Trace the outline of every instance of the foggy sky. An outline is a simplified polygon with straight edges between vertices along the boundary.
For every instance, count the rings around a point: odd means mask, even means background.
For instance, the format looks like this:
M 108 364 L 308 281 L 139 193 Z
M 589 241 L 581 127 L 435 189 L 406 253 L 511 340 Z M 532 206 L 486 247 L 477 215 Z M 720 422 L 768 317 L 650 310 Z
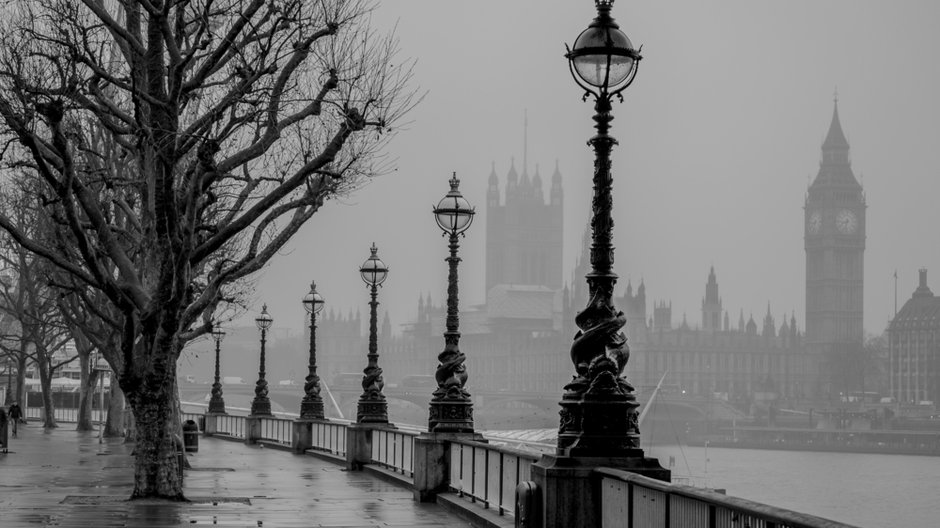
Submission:
M 930 285 L 940 293 L 940 249 L 935 231 L 940 223 L 937 174 L 940 163 L 940 74 L 932 56 L 940 46 L 940 6 L 936 2 L 832 1 L 755 2 L 751 0 L 644 2 L 615 1 L 613 15 L 644 56 L 634 84 L 624 92 L 625 102 L 614 104 L 611 134 L 619 140 L 613 156 L 617 291 L 645 279 L 649 311 L 656 300 L 672 301 L 674 325 L 686 314 L 692 326 L 700 324 L 700 306 L 709 267 L 714 264 L 724 304 L 736 326 L 740 309 L 760 322 L 769 302 L 777 325 L 794 310 L 801 331 L 805 328 L 805 268 L 803 205 L 808 183 L 817 173 L 822 142 L 829 127 L 835 89 L 854 171 L 868 195 L 864 314 L 865 333 L 881 333 L 894 311 L 894 269 L 898 271 L 899 306 L 916 287 L 918 267 L 928 267 Z M 565 198 L 565 281 L 569 281 L 589 214 L 593 153 L 585 143 L 592 134 L 593 104 L 582 102 L 562 54 L 595 15 L 593 1 L 480 0 L 473 2 L 415 0 L 380 3 L 374 22 L 383 29 L 396 25 L 403 56 L 417 58 L 415 83 L 429 94 L 389 148 L 399 170 L 375 180 L 348 199 L 328 203 L 257 278 L 257 309 L 231 324 L 248 324 L 265 301 L 278 326 L 301 331 L 303 312 L 300 301 L 314 278 L 330 309 L 367 311 L 368 294 L 357 273 L 374 240 L 391 271 L 378 299 L 396 327 L 414 317 L 419 292 L 441 303 L 446 293 L 446 244 L 432 218 L 431 207 L 448 191 L 447 178 L 456 170 L 464 194 L 479 212 L 460 249 L 460 306 L 484 302 L 485 189 L 492 161 L 503 185 L 512 158 L 522 172 L 524 110 L 528 109 L 528 172 L 533 175 L 537 164 L 547 186 L 556 161 L 563 175 Z

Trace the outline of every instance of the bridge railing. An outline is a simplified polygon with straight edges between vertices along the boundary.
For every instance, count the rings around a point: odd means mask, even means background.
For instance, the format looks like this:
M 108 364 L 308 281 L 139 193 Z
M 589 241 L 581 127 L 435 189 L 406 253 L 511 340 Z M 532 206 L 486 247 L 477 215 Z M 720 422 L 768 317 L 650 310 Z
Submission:
M 311 449 L 328 453 L 342 457 L 346 456 L 347 449 L 346 445 L 348 422 L 334 421 L 329 422 L 321 421 L 315 421 L 310 424 L 311 428 Z
M 399 473 L 408 477 L 414 477 L 414 440 L 421 432 L 411 430 L 391 429 L 377 429 L 372 432 L 372 447 L 371 462 Z
M 507 514 L 514 515 L 515 503 L 515 489 L 519 483 L 530 479 L 531 467 L 540 457 L 535 454 L 485 443 L 470 441 L 453 441 L 451 445 L 450 478 L 450 488 L 462 496 L 469 496 L 473 502 L 481 502 L 486 509 L 495 509 L 501 515 Z
M 849 525 L 797 512 L 733 497 L 702 489 L 667 483 L 625 471 L 599 467 L 595 472 L 601 478 L 601 528 L 613 528 L 640 526 L 654 528 L 667 528 L 675 526 L 692 526 L 704 528 L 854 528 Z
M 221 434 L 230 436 L 234 438 L 246 439 L 247 418 L 245 416 L 227 415 L 216 415 L 215 418 L 216 429 L 214 434 Z
M 293 420 L 281 418 L 260 418 L 260 440 L 274 442 L 284 445 L 291 445 L 293 432 Z

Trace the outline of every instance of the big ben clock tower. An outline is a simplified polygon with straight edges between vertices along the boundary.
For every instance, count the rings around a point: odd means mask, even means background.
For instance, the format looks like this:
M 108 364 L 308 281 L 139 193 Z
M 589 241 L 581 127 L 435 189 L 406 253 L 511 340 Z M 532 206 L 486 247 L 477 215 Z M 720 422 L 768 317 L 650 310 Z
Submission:
M 863 339 L 863 257 L 865 246 L 865 197 L 861 186 L 854 176 L 849 159 L 849 146 L 841 127 L 836 99 L 829 131 L 822 145 L 822 158 L 817 176 L 808 189 L 805 205 L 806 299 L 806 343 L 810 350 L 823 353 L 857 350 Z

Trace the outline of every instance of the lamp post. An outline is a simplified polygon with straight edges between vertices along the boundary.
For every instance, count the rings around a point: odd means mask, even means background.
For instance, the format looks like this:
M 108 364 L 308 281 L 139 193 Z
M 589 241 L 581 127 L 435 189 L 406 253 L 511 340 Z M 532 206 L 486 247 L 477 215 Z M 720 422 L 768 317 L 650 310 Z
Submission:
M 273 318 L 268 314 L 266 304 L 264 304 L 261 313 L 255 320 L 257 326 L 261 333 L 260 342 L 260 357 L 259 378 L 256 383 L 255 392 L 255 396 L 252 401 L 250 414 L 253 416 L 271 416 L 271 405 L 268 396 L 267 382 L 265 379 L 265 354 L 266 332 L 273 323 Z
M 382 260 L 377 256 L 377 246 L 373 243 L 371 249 L 371 255 L 362 265 L 359 270 L 362 279 L 370 289 L 371 298 L 370 305 L 370 327 L 368 359 L 368 364 L 364 371 L 364 376 L 362 381 L 363 393 L 360 397 L 357 408 L 357 423 L 388 423 L 387 402 L 382 390 L 384 386 L 382 375 L 382 370 L 378 365 L 377 338 L 377 289 L 386 279 L 389 270 Z
M 444 334 L 445 348 L 438 356 L 439 363 L 435 375 L 438 386 L 433 393 L 429 411 L 429 433 L 473 433 L 473 411 L 470 393 L 465 387 L 468 377 L 465 363 L 466 357 L 459 349 L 458 289 L 457 266 L 461 259 L 457 256 L 459 236 L 464 234 L 472 222 L 475 211 L 459 191 L 459 182 L 455 172 L 449 181 L 450 190 L 433 210 L 437 224 L 449 240 L 450 255 L 446 259 L 449 265 L 446 328 Z
M 94 356 L 94 361 L 92 365 L 93 370 L 98 372 L 99 380 L 99 425 L 98 434 L 99 444 L 103 443 L 103 431 L 105 424 L 104 395 L 104 380 L 106 375 L 111 371 L 105 359 L 100 353 L 96 352 Z
M 14 364 L 14 362 L 12 358 L 8 356 L 7 363 L 7 385 L 6 390 L 5 401 L 8 406 L 11 401 L 13 397 L 12 386 L 12 371 Z
M 211 332 L 212 337 L 215 341 L 215 359 L 214 382 L 211 389 L 211 397 L 209 402 L 208 411 L 211 414 L 226 414 L 221 381 L 220 380 L 220 345 L 226 333 L 218 326 L 214 326 Z
M 589 299 L 587 306 L 574 320 L 579 328 L 570 351 L 575 370 L 574 379 L 565 386 L 556 453 L 561 456 L 641 456 L 636 410 L 638 406 L 631 386 L 621 377 L 629 357 L 626 338 L 621 329 L 626 321 L 623 312 L 613 307 L 612 296 L 617 277 L 613 270 L 611 172 L 610 152 L 617 141 L 608 134 L 613 96 L 623 99 L 621 93 L 634 79 L 641 56 L 610 15 L 613 0 L 595 0 L 598 15 L 577 38 L 566 54 L 572 77 L 585 92 L 583 99 L 593 96 L 595 103 L 594 121 L 597 132 L 588 142 L 595 152 L 591 229 L 592 239 L 590 258 L 592 269 L 586 276 Z
M 310 333 L 308 374 L 305 379 L 304 389 L 305 393 L 301 403 L 300 419 L 304 420 L 315 419 L 324 420 L 324 406 L 321 394 L 320 379 L 317 374 L 316 355 L 316 314 L 322 310 L 325 301 L 316 290 L 316 282 L 311 282 L 310 291 L 302 300 L 303 305 L 310 318 Z

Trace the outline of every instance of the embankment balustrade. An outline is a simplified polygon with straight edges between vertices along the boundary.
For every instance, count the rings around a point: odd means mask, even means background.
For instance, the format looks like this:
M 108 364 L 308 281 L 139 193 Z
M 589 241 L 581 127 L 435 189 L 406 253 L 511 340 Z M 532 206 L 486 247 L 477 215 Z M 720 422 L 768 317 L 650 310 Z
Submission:
M 601 491 L 600 516 L 602 528 L 648 527 L 653 528 L 743 528 L 854 528 L 849 525 L 688 486 L 668 483 L 616 469 L 598 468 L 592 473 Z M 262 417 L 193 413 L 183 413 L 180 419 L 194 421 L 202 427 L 204 434 L 239 441 L 264 444 L 336 460 L 355 456 L 350 446 L 357 441 L 354 437 L 363 434 L 370 454 L 362 465 L 365 469 L 376 468 L 396 474 L 399 481 L 414 488 L 416 471 L 428 471 L 427 467 L 417 467 L 422 459 L 420 437 L 429 435 L 413 427 L 364 427 L 338 420 L 302 421 L 289 415 Z M 516 487 L 531 480 L 531 467 L 540 459 L 540 454 L 486 442 L 451 437 L 444 441 L 443 468 L 435 468 L 443 474 L 443 484 L 434 493 L 450 492 L 501 516 L 514 517 L 516 513 Z M 73 409 L 56 409 L 56 419 L 63 422 L 74 420 L 78 413 Z M 39 409 L 27 408 L 26 416 L 35 419 L 42 415 Z M 539 526 L 537 517 L 515 525 L 535 527 Z

